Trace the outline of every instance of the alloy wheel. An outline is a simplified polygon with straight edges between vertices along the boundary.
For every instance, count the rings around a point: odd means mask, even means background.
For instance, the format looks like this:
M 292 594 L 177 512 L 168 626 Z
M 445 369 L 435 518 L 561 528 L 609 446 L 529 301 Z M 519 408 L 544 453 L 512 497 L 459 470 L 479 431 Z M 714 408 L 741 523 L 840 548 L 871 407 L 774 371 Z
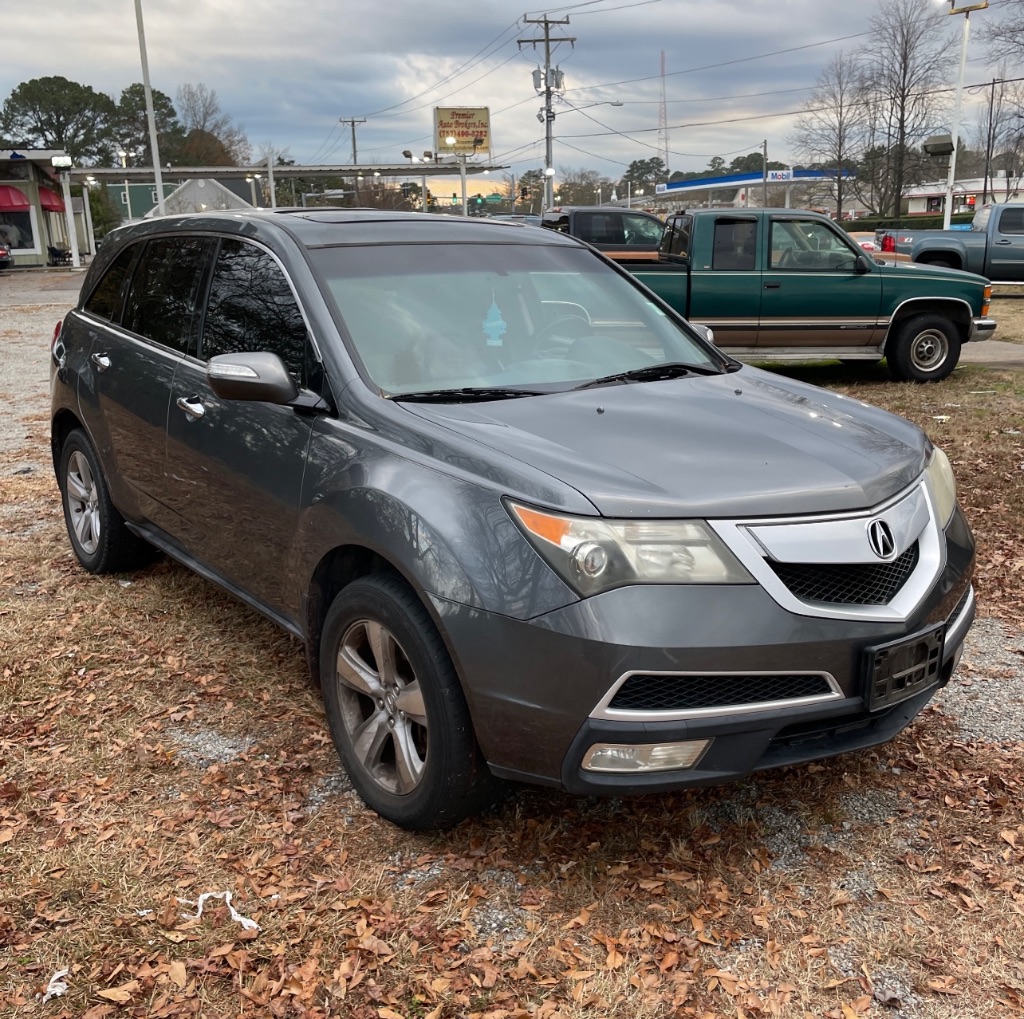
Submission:
M 82 452 L 76 450 L 71 455 L 68 462 L 65 484 L 65 497 L 71 523 L 76 539 L 85 555 L 93 555 L 99 546 L 101 525 L 98 487 L 88 460 Z
M 380 623 L 372 620 L 358 620 L 349 626 L 341 640 L 336 659 L 335 676 L 342 719 L 355 756 L 369 777 L 385 792 L 401 795 L 412 792 L 423 778 L 428 747 L 428 719 L 419 681 L 407 656 L 393 634 Z

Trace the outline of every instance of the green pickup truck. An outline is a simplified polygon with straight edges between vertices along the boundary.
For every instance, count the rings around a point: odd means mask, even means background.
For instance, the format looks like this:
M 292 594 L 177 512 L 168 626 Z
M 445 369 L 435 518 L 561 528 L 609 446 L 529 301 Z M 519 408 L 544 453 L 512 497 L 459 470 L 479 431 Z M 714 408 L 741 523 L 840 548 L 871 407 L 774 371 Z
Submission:
M 991 338 L 997 324 L 988 317 L 991 287 L 987 279 L 970 273 L 912 264 L 883 265 L 871 257 L 825 216 L 807 211 L 780 209 L 746 210 L 697 209 L 668 217 L 657 262 L 623 266 L 686 318 L 712 328 L 716 345 L 744 361 L 838 358 L 843 361 L 886 361 L 895 379 L 919 382 L 936 381 L 949 375 L 956 366 L 963 343 Z

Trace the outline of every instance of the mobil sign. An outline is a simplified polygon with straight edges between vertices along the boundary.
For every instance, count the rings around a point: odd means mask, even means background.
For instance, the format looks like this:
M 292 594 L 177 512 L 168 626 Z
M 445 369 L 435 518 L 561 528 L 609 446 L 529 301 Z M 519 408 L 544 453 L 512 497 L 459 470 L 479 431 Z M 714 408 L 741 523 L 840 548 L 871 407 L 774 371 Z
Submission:
M 785 169 L 783 170 L 767 170 L 767 180 L 770 182 L 780 182 L 793 180 L 793 169 Z

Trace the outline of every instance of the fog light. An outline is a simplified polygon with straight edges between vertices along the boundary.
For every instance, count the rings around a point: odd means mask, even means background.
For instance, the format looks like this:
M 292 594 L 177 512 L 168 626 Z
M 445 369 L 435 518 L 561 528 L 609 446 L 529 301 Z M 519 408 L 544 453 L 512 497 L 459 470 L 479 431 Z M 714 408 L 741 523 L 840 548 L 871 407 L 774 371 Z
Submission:
M 594 744 L 585 755 L 582 766 L 584 770 L 603 772 L 633 773 L 686 769 L 696 765 L 712 740 L 706 739 L 668 743 L 648 744 L 612 744 L 602 743 Z

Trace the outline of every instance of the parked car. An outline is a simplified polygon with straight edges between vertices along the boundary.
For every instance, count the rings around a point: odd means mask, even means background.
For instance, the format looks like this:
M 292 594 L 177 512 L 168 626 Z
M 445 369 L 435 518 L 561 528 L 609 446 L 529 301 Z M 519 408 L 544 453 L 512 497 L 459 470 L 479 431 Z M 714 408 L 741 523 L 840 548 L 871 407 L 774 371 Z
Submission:
M 981 274 L 993 282 L 1024 284 L 1024 202 L 983 207 L 975 214 L 969 230 L 915 230 L 910 228 L 876 230 L 876 240 L 884 257 L 888 253 L 902 254 L 916 262 L 940 268 L 961 269 Z
M 492 220 L 519 223 L 524 225 L 541 226 L 541 216 L 534 214 L 492 214 L 488 218 Z
M 862 403 L 743 365 L 717 350 L 634 278 L 585 245 L 556 232 L 442 216 L 350 210 L 174 215 L 109 233 L 52 345 L 52 454 L 71 546 L 81 566 L 95 574 L 137 568 L 153 545 L 221 585 L 303 640 L 340 758 L 364 802 L 394 823 L 417 830 L 454 824 L 489 801 L 497 778 L 537 783 L 577 793 L 627 795 L 723 781 L 760 769 L 812 760 L 887 741 L 908 724 L 954 671 L 974 615 L 974 541 L 957 502 L 950 462 L 914 424 Z
M 898 262 L 911 262 L 910 256 L 901 252 L 883 252 L 874 231 L 847 231 L 848 236 L 873 258 L 884 264 L 892 264 Z
M 657 261 L 664 225 L 660 218 L 647 212 L 614 206 L 562 206 L 543 212 L 541 226 L 576 237 L 590 244 L 617 262 Z
M 0 270 L 5 270 L 11 268 L 13 264 L 13 259 L 9 245 L 0 241 Z
M 828 358 L 875 362 L 885 358 L 890 372 L 896 379 L 919 382 L 939 381 L 955 369 L 962 344 L 991 337 L 997 325 L 988 315 L 992 286 L 981 276 L 950 270 L 882 265 L 858 248 L 828 217 L 809 211 L 786 209 L 694 209 L 667 218 L 659 262 L 625 266 L 683 316 L 713 328 L 716 343 L 737 358 L 768 361 Z

